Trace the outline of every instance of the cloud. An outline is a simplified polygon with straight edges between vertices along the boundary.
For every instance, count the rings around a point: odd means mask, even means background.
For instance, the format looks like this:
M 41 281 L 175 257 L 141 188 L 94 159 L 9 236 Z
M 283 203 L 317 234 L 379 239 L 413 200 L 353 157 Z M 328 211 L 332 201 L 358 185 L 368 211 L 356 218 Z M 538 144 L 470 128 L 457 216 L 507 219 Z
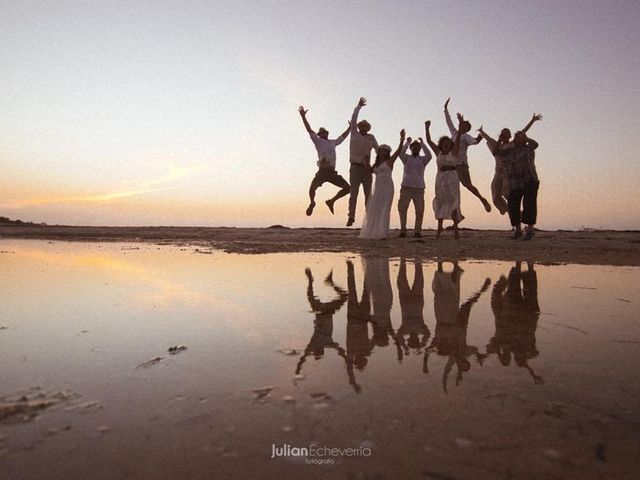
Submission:
M 169 189 L 173 188 L 170 183 L 187 176 L 198 168 L 198 166 L 172 166 L 166 174 L 143 182 L 131 187 L 99 194 L 59 197 L 42 197 L 17 200 L 0 203 L 0 208 L 11 209 L 17 209 L 29 206 L 34 206 L 60 204 L 85 204 L 106 203 L 117 200 Z

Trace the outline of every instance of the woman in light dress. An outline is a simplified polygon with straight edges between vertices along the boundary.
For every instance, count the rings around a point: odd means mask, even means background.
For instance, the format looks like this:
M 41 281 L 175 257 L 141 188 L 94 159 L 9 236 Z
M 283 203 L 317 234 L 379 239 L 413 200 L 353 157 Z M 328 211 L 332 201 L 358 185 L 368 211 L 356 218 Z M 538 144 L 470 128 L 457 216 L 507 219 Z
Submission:
M 461 161 L 458 157 L 460 146 L 460 139 L 466 131 L 463 117 L 459 115 L 458 135 L 455 135 L 455 142 L 450 138 L 446 136 L 441 137 L 436 145 L 432 140 L 430 134 L 430 121 L 425 121 L 426 140 L 436 156 L 438 170 L 435 183 L 435 197 L 432 204 L 436 218 L 438 222 L 437 238 L 439 238 L 443 230 L 443 221 L 449 219 L 453 220 L 454 237 L 459 240 L 458 224 L 463 218 L 460 212 L 460 181 L 456 170 Z
M 394 195 L 394 185 L 392 177 L 392 171 L 394 163 L 399 154 L 405 139 L 405 129 L 400 131 L 400 143 L 395 152 L 391 155 L 391 148 L 387 145 L 381 145 L 378 150 L 375 163 L 372 168 L 375 175 L 375 182 L 373 191 L 366 205 L 366 212 L 360 234 L 360 238 L 367 239 L 385 239 L 389 236 L 390 213 Z

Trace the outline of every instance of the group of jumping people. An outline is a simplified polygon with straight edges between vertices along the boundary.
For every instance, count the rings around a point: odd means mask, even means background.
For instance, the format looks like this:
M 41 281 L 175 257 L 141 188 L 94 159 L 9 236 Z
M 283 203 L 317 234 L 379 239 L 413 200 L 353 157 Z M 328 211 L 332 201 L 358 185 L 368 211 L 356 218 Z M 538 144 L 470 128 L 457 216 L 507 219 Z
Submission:
M 459 238 L 459 223 L 464 219 L 460 205 L 460 183 L 483 203 L 486 212 L 491 212 L 491 205 L 473 184 L 470 176 L 467 155 L 467 148 L 484 140 L 495 159 L 495 172 L 491 185 L 492 202 L 501 215 L 508 212 L 515 239 L 530 240 L 535 234 L 539 180 L 535 165 L 535 153 L 538 143 L 526 135 L 531 126 L 543 116 L 535 113 L 529 123 L 512 137 L 509 128 L 502 129 L 497 140 L 488 135 L 481 126 L 476 137 L 470 136 L 471 125 L 462 114 L 457 113 L 457 126 L 453 121 L 448 109 L 450 98 L 444 103 L 444 114 L 450 135 L 440 137 L 437 143 L 432 140 L 429 120 L 424 122 L 426 143 L 421 137 L 413 141 L 402 128 L 398 146 L 394 152 L 388 144 L 379 145 L 368 121 L 358 119 L 361 110 L 368 102 L 362 96 L 354 109 L 348 128 L 338 137 L 330 140 L 328 131 L 322 127 L 315 133 L 307 119 L 307 110 L 301 105 L 298 110 L 318 154 L 317 170 L 309 189 L 310 203 L 305 213 L 311 216 L 316 205 L 315 198 L 316 190 L 327 181 L 341 189 L 325 203 L 333 215 L 336 200 L 349 195 L 349 202 L 347 226 L 354 225 L 358 195 L 361 186 L 365 197 L 365 214 L 360 233 L 362 239 L 384 239 L 389 237 L 390 213 L 395 191 L 392 175 L 395 160 L 400 158 L 404 168 L 398 204 L 400 223 L 400 237 L 407 237 L 407 216 L 409 205 L 413 203 L 415 211 L 414 237 L 422 237 L 425 189 L 425 168 L 435 153 L 437 168 L 432 206 L 438 225 L 436 238 L 440 237 L 446 220 L 452 220 L 455 239 Z M 350 160 L 349 183 L 336 171 L 336 148 L 350 136 Z M 375 161 L 371 163 L 371 152 L 375 153 Z

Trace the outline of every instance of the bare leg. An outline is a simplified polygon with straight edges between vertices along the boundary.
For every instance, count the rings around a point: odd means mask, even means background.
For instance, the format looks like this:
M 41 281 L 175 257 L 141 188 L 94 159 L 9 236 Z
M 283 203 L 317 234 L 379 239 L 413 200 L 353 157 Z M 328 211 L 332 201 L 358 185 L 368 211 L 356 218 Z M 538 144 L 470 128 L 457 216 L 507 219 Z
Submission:
M 313 183 L 313 180 L 309 189 L 309 196 L 310 202 L 308 207 L 306 211 L 306 216 L 311 216 L 313 212 L 315 205 L 316 205 L 315 200 L 315 194 L 318 187 Z
M 316 190 L 321 186 L 323 182 L 320 176 L 320 170 L 318 172 L 311 182 L 309 189 L 309 196 L 310 202 L 308 207 L 306 211 L 306 216 L 311 216 L 313 212 L 314 208 L 316 204 L 315 199 Z
M 334 214 L 334 203 L 339 199 L 349 194 L 350 192 L 350 186 L 341 176 L 334 182 L 336 183 L 332 182 L 341 188 L 333 197 L 325 202 L 332 214 Z
M 454 233 L 454 237 L 457 241 L 459 238 L 459 231 L 458 226 L 460 219 L 459 221 L 459 217 L 458 210 L 456 209 L 452 211 L 453 225 Z
M 461 184 L 475 196 L 481 201 L 486 211 L 489 212 L 491 211 L 491 206 L 487 200 L 482 196 L 478 190 L 472 183 L 470 176 L 469 169 L 467 165 L 460 165 L 458 168 L 458 174 Z

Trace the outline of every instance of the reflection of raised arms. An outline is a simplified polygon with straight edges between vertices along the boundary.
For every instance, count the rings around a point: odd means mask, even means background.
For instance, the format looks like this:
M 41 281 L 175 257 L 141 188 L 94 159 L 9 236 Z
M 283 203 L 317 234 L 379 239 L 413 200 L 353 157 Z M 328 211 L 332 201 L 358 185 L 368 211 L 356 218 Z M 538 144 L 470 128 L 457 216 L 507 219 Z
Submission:
M 305 348 L 303 355 L 300 358 L 297 364 L 295 373 L 296 375 L 300 374 L 302 367 L 306 360 L 306 357 L 313 353 L 313 348 L 311 344 Z M 340 357 L 342 357 L 347 362 L 346 351 L 335 342 L 332 344 L 324 346 L 327 348 L 331 348 L 335 349 Z
M 454 355 L 450 355 L 444 369 L 442 379 L 443 390 L 445 394 L 448 394 L 447 385 L 448 378 L 454 364 L 455 366 L 456 362 L 456 359 Z
M 307 132 L 311 135 L 315 134 L 315 133 L 312 129 L 306 117 L 306 115 L 308 111 L 308 109 L 306 110 L 305 111 L 304 106 L 300 106 L 298 109 L 300 115 L 302 119 L 304 125 Z
M 535 122 L 538 121 L 542 120 L 543 116 L 540 114 L 536 114 L 534 113 L 530 121 L 529 122 L 522 130 L 523 133 L 526 133 Z
M 360 110 L 360 109 L 367 104 L 366 98 L 362 97 L 361 97 L 358 103 L 353 112 L 351 120 L 350 129 L 351 134 L 353 135 L 357 133 L 357 129 L 358 117 Z
M 444 107 L 444 112 L 446 123 L 452 136 L 456 134 L 458 130 L 455 127 L 449 112 L 448 110 L 448 106 L 450 99 L 449 97 L 445 102 Z
M 356 393 L 361 393 L 362 388 L 356 381 L 355 377 L 353 359 L 350 357 L 346 357 L 346 367 L 349 380 L 349 384 L 353 387 Z
M 430 133 L 430 128 L 431 122 L 432 121 L 429 120 L 425 121 L 425 134 L 427 141 L 428 144 L 436 156 L 439 155 L 439 149 L 437 145 L 432 140 Z
M 491 281 L 489 278 L 486 278 L 480 290 L 475 293 L 460 306 L 458 319 L 459 323 L 463 324 L 467 323 L 469 318 L 471 309 L 474 304 L 478 301 L 482 294 L 490 287 Z
M 390 157 L 388 162 L 390 166 L 393 166 L 393 164 L 398 157 L 402 149 L 403 145 L 405 141 L 405 137 L 406 133 L 404 129 L 403 128 L 400 132 L 400 137 L 399 144 L 395 152 Z

